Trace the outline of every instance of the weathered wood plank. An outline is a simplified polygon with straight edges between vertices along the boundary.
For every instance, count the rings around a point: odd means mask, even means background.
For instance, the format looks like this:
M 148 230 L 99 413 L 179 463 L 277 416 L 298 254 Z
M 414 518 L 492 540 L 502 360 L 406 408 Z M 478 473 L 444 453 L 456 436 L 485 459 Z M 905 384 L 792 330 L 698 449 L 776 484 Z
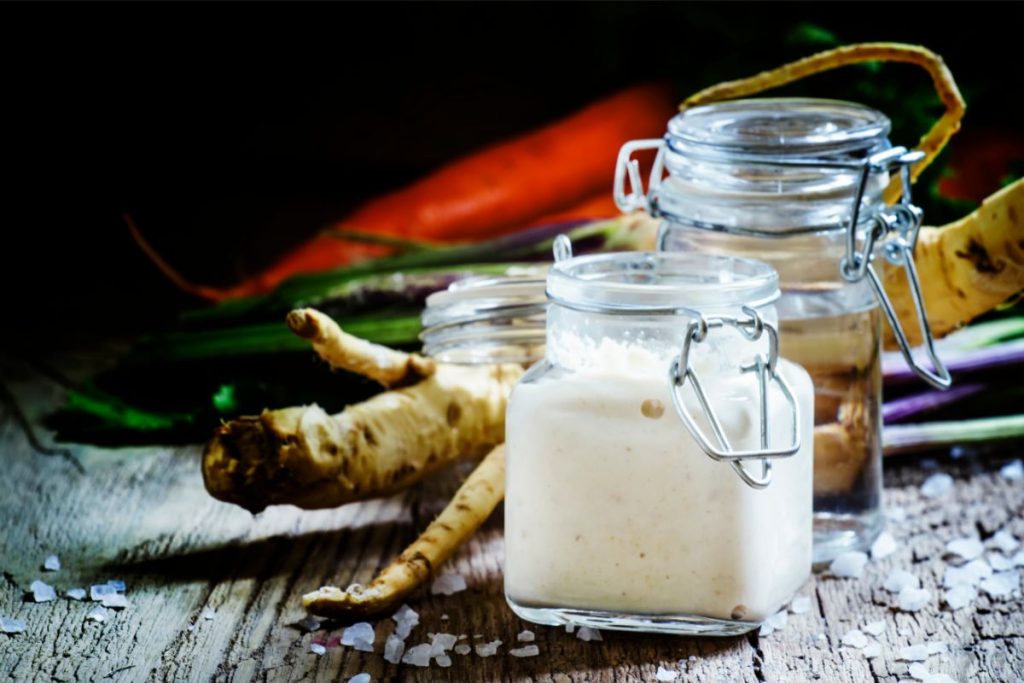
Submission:
M 375 654 L 332 645 L 322 658 L 308 651 L 310 643 L 340 636 L 341 626 L 308 635 L 290 625 L 303 616 L 299 596 L 325 583 L 366 582 L 438 512 L 457 485 L 459 472 L 451 472 L 395 498 L 318 512 L 276 507 L 255 518 L 242 510 L 213 500 L 204 493 L 198 467 L 199 448 L 134 448 L 114 450 L 73 447 L 87 471 L 81 475 L 66 460 L 35 454 L 5 407 L 0 413 L 0 562 L 5 582 L 0 592 L 0 614 L 26 620 L 28 633 L 0 637 L 0 674 L 15 680 L 338 681 L 364 671 L 377 680 L 462 681 L 652 681 L 659 665 L 680 671 L 685 681 L 899 681 L 907 678 L 907 663 L 895 660 L 898 647 L 927 640 L 948 641 L 950 653 L 928 659 L 927 665 L 960 681 L 1007 681 L 1024 679 L 1024 606 L 1020 598 L 999 602 L 981 596 L 974 606 L 952 613 L 939 602 L 944 543 L 955 537 L 980 533 L 986 538 L 1002 527 L 1024 538 L 1024 482 L 1008 482 L 992 472 L 998 460 L 943 465 L 958 478 L 952 495 L 932 502 L 921 497 L 917 488 L 927 473 L 911 462 L 887 472 L 887 502 L 905 509 L 907 519 L 889 524 L 901 547 L 891 556 L 869 565 L 861 581 L 817 576 L 802 592 L 814 599 L 810 613 L 790 616 L 786 629 L 766 637 L 696 639 L 605 633 L 602 643 L 585 643 L 559 629 L 529 626 L 505 608 L 501 582 L 502 545 L 500 515 L 496 515 L 453 560 L 451 568 L 467 577 L 469 590 L 451 597 L 418 594 L 413 603 L 422 620 L 407 644 L 423 642 L 428 631 L 444 631 L 506 643 L 494 658 L 452 655 L 453 667 L 424 669 L 386 664 L 381 655 L 390 620 L 378 623 Z M 93 603 L 66 600 L 39 605 L 24 601 L 24 589 L 37 577 L 64 589 L 117 578 L 127 581 L 130 607 L 103 624 L 84 621 Z M 932 606 L 914 615 L 895 611 L 893 596 L 880 588 L 884 576 L 894 567 L 910 568 L 933 594 Z M 882 657 L 871 661 L 838 643 L 847 631 L 878 619 L 886 620 Z M 541 657 L 518 660 L 505 654 L 524 627 L 536 631 Z M 42 573 L 40 563 L 48 553 L 58 553 L 65 567 L 58 573 Z M 213 620 L 198 619 L 205 607 L 216 610 Z M 46 390 L 22 385 L 19 395 Z

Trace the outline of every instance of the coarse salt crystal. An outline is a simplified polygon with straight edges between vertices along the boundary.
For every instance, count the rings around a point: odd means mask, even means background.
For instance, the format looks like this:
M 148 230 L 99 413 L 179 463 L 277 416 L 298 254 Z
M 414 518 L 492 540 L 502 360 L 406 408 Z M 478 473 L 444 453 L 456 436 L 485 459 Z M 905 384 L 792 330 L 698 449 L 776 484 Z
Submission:
M 216 612 L 213 608 L 206 606 L 202 611 L 199 618 L 206 620 L 212 620 L 215 618 Z
M 40 580 L 36 580 L 31 583 L 29 590 L 32 594 L 34 602 L 39 603 L 49 602 L 56 599 L 57 595 L 55 589 L 51 586 Z
M 66 591 L 65 595 L 69 598 L 73 600 L 80 601 L 84 599 L 87 594 L 84 588 L 74 588 Z
M 898 593 L 908 588 L 920 588 L 920 581 L 918 577 L 905 570 L 897 569 L 889 573 L 882 586 L 889 592 Z
M 907 514 L 905 508 L 898 506 L 894 506 L 888 510 L 887 515 L 889 519 L 895 522 L 900 522 L 905 521 Z
M 446 573 L 437 577 L 434 581 L 431 588 L 431 594 L 438 594 L 451 595 L 466 590 L 467 586 L 465 579 L 462 575 L 454 573 Z
M 948 644 L 944 641 L 933 641 L 925 643 L 929 655 L 944 654 L 948 652 Z
M 929 676 L 929 671 L 925 665 L 917 662 L 911 664 L 908 668 L 909 675 L 916 680 L 923 681 Z
M 447 668 L 452 665 L 452 661 L 449 656 L 445 655 L 440 655 L 435 658 L 436 663 L 443 668 Z
M 599 630 L 585 626 L 581 626 L 576 633 L 577 638 L 586 642 L 595 641 L 602 641 L 603 639 Z
M 119 580 L 108 580 L 106 584 L 116 592 L 124 592 L 126 589 L 126 585 L 123 581 Z
M 535 642 L 535 633 L 529 630 L 524 630 L 517 635 L 517 640 L 520 642 Z
M 906 646 L 900 649 L 898 654 L 898 658 L 904 661 L 917 662 L 928 660 L 929 652 L 926 644 L 916 644 L 914 645 Z
M 309 647 L 310 647 L 310 651 L 320 656 L 324 655 L 326 652 L 326 648 L 324 645 L 317 643 L 311 643 Z
M 457 636 L 453 634 L 442 633 L 432 635 L 431 648 L 431 652 L 432 656 L 438 656 L 443 655 L 454 646 L 457 641 Z
M 384 654 L 384 658 L 388 663 L 397 664 L 400 662 L 405 649 L 405 644 L 403 640 L 394 634 L 390 634 L 385 643 Z
M 447 613 L 445 613 L 441 615 L 440 619 L 443 621 L 447 621 L 451 618 L 450 617 Z
M 857 551 L 849 551 L 839 554 L 831 563 L 829 569 L 834 576 L 842 578 L 860 578 L 864 568 L 868 561 L 868 557 L 865 553 Z
M 1024 463 L 1019 459 L 1017 459 L 1001 467 L 1000 474 L 1003 478 L 1009 481 L 1016 481 L 1024 478 Z
M 101 602 L 101 606 L 108 608 L 122 609 L 127 608 L 129 604 L 125 596 L 121 594 L 116 593 L 104 596 Z
M 372 680 L 370 674 L 363 672 L 365 673 L 360 673 L 352 677 L 348 680 L 348 683 L 371 683 Z
M 927 589 L 905 588 L 898 595 L 897 602 L 899 609 L 908 612 L 913 612 L 921 610 L 929 604 L 931 600 L 931 593 Z
M 296 622 L 295 625 L 305 632 L 314 632 L 320 629 L 323 622 L 319 619 L 311 615 L 307 615 L 302 619 Z
M 786 626 L 788 622 L 788 616 L 786 610 L 781 610 L 768 617 L 761 625 L 759 632 L 759 636 L 766 636 L 771 635 L 775 630 L 780 630 Z
M 991 540 L 995 546 L 1005 554 L 1009 554 L 1019 547 L 1020 541 L 1006 530 L 1000 530 L 993 536 Z
M 656 672 L 656 680 L 662 683 L 670 683 L 677 680 L 679 672 L 670 670 L 663 667 L 659 666 Z
M 539 655 L 539 648 L 536 644 L 532 644 L 523 647 L 510 650 L 509 654 L 515 657 L 531 657 Z
M 409 664 L 421 667 L 428 667 L 431 659 L 431 645 L 427 642 L 408 649 L 402 658 L 402 663 Z
M 392 618 L 396 623 L 395 633 L 399 638 L 403 640 L 408 637 L 414 627 L 419 624 L 420 619 L 418 613 L 413 610 L 407 605 L 403 604 L 395 613 Z
M 1015 565 L 1012 559 L 997 553 L 989 553 L 986 559 L 991 568 L 996 571 L 1004 571 L 1012 569 Z
M 879 636 L 884 632 L 886 624 L 885 620 L 878 620 L 867 624 L 861 629 L 866 633 L 875 637 Z
M 454 652 L 459 655 L 468 655 L 472 650 L 471 646 L 467 644 L 460 644 L 455 646 Z
M 573 624 L 565 624 L 565 632 L 571 634 L 575 632 L 576 626 Z
M 498 649 L 502 644 L 502 640 L 495 640 L 485 644 L 477 644 L 475 648 L 476 654 L 481 657 L 487 657 L 495 655 Z
M 864 633 L 857 629 L 853 629 L 845 634 L 842 639 L 842 644 L 846 646 L 860 649 L 866 646 L 869 642 Z
M 107 584 L 102 584 L 100 585 L 94 585 L 90 586 L 90 600 L 94 601 L 98 601 L 102 600 L 104 596 L 116 593 L 115 589 Z
M 881 559 L 893 553 L 898 547 L 896 540 L 888 531 L 882 531 L 871 546 L 870 551 L 872 559 Z
M 54 555 L 48 555 L 44 560 L 43 565 L 43 569 L 47 571 L 58 571 L 62 568 L 58 556 Z
M 25 632 L 26 628 L 25 622 L 14 618 L 0 617 L 0 633 L 12 634 Z
M 980 584 L 980 589 L 992 597 L 1005 597 L 1011 594 L 1019 588 L 1020 582 L 1019 572 L 1015 570 L 1008 571 L 996 572 L 991 576 L 982 580 Z
M 375 632 L 373 626 L 366 622 L 359 622 L 348 627 L 343 631 L 340 642 L 343 646 L 355 646 L 358 651 L 361 644 L 364 648 L 366 643 L 369 643 L 371 649 L 362 651 L 372 651 L 372 645 L 375 639 Z
M 882 654 L 882 645 L 876 642 L 871 642 L 861 650 L 864 657 L 869 659 L 877 657 Z
M 974 587 L 968 584 L 959 584 L 944 592 L 943 597 L 944 601 L 951 610 L 955 611 L 967 606 L 973 602 L 977 597 L 977 593 Z
M 979 558 L 984 553 L 984 545 L 976 538 L 960 538 L 946 543 L 946 551 L 969 561 Z
M 103 606 L 96 606 L 86 615 L 86 619 L 102 623 L 106 621 L 109 617 L 109 613 Z
M 792 600 L 789 609 L 793 614 L 802 614 L 808 612 L 811 607 L 811 599 L 806 596 L 798 596 Z
M 954 481 L 950 475 L 945 473 L 937 473 L 928 477 L 923 483 L 920 488 L 920 492 L 924 497 L 932 499 L 942 497 L 948 494 L 953 487 Z
M 1014 566 L 1024 566 L 1024 550 L 1020 550 L 1014 555 L 1012 559 Z
M 972 561 L 961 567 L 947 566 L 944 573 L 943 581 L 943 585 L 949 589 L 958 585 L 968 585 L 975 586 L 982 580 L 992 575 L 992 569 L 983 559 L 977 559 Z

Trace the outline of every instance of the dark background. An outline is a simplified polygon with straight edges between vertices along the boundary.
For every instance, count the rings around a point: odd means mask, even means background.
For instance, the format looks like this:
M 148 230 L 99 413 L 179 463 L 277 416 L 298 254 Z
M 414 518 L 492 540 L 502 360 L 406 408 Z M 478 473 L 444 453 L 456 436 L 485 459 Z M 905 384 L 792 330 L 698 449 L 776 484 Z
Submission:
M 721 80 L 740 77 L 831 46 L 828 41 L 896 40 L 922 44 L 942 54 L 957 77 L 969 105 L 965 131 L 1021 131 L 1024 82 L 1023 12 L 1020 3 L 889 3 L 527 4 L 18 4 L 0 6 L 0 55 L 3 61 L 3 161 L 7 169 L 0 216 L 4 241 L 0 306 L 4 343 L 39 347 L 161 326 L 193 301 L 170 286 L 132 243 L 120 215 L 129 211 L 151 241 L 187 278 L 207 284 L 230 284 L 354 207 L 361 200 L 412 180 L 456 155 L 549 121 L 630 83 L 657 78 L 670 79 L 682 96 Z M 822 77 L 810 92 L 893 107 L 902 95 L 929 91 L 928 78 L 911 66 L 893 66 L 876 89 L 850 86 L 857 75 Z M 893 141 L 911 145 L 937 110 L 906 112 Z

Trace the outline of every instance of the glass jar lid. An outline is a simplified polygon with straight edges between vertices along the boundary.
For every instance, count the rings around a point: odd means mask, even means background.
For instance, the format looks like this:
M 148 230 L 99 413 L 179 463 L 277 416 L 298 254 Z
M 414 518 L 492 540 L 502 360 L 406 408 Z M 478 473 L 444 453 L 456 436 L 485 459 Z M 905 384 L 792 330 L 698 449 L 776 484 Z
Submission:
M 816 158 L 865 152 L 874 148 L 888 135 L 891 127 L 889 119 L 879 111 L 859 104 L 835 100 L 800 98 L 766 98 L 723 102 L 689 109 L 675 116 L 668 124 L 667 142 L 674 151 L 696 155 L 737 154 Z
M 559 305 L 578 310 L 613 313 L 618 312 L 644 314 L 674 313 L 680 309 L 692 309 L 747 306 L 757 308 L 774 302 L 779 296 L 778 274 L 769 264 L 750 259 L 689 253 L 649 252 L 625 252 L 577 257 L 558 261 L 552 266 L 547 279 L 547 297 Z

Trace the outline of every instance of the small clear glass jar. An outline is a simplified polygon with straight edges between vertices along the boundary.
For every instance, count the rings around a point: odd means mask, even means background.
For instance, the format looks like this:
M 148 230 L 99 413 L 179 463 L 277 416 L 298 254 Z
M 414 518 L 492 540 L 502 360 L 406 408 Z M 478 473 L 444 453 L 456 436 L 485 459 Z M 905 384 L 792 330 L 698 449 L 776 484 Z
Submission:
M 867 550 L 883 527 L 881 464 L 881 319 L 894 322 L 876 265 L 902 266 L 915 283 L 912 252 L 922 213 L 910 203 L 908 175 L 904 175 L 904 201 L 887 208 L 882 198 L 893 171 L 905 172 L 923 155 L 889 144 L 890 120 L 880 112 L 857 104 L 828 100 L 767 98 L 732 101 L 688 109 L 671 119 L 664 139 L 633 141 L 623 147 L 617 167 L 616 200 L 623 211 L 644 208 L 662 219 L 658 248 L 675 252 L 753 257 L 767 262 L 779 273 L 782 295 L 778 305 L 783 354 L 810 371 L 815 387 L 815 472 L 814 485 L 815 563 L 823 565 L 845 550 Z M 927 382 L 948 387 L 949 377 L 934 353 L 926 319 L 919 319 L 934 371 L 916 361 L 902 338 L 904 356 Z M 644 148 L 656 148 L 659 153 L 645 193 L 630 154 Z M 894 327 L 899 341 L 903 334 L 897 323 Z
M 777 274 L 758 261 L 700 255 L 633 252 L 564 258 L 552 265 L 547 277 L 546 353 L 511 391 L 506 418 L 505 591 L 508 604 L 522 619 L 541 624 L 580 624 L 598 628 L 728 636 L 749 631 L 788 602 L 810 575 L 813 389 L 806 371 L 779 356 L 774 302 L 779 296 Z

